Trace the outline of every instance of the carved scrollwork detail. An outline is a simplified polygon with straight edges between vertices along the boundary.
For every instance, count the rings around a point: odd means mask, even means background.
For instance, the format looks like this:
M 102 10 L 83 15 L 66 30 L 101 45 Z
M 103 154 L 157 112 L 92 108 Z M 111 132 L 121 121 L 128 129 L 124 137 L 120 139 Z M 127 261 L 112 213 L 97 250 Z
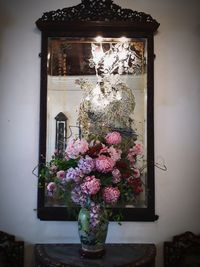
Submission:
M 96 21 L 106 21 L 110 22 L 115 21 L 125 21 L 132 22 L 147 23 L 151 23 L 159 25 L 156 20 L 151 17 L 150 15 L 143 12 L 133 11 L 130 9 L 124 9 L 117 5 L 113 3 L 113 0 L 82 0 L 81 3 L 75 6 L 56 10 L 56 11 L 45 12 L 43 15 L 38 21 L 43 22 L 61 22 Z

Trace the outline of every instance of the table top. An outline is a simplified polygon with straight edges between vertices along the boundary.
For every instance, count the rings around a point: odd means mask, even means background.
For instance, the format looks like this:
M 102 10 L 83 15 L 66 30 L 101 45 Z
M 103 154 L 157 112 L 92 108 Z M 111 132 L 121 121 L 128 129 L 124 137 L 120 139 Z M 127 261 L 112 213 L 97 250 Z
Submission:
M 106 244 L 106 252 L 104 256 L 100 259 L 88 259 L 80 257 L 80 244 L 35 244 L 35 255 L 37 266 L 45 266 L 52 267 L 50 266 L 63 267 L 113 267 L 122 267 L 120 266 L 131 267 L 147 266 L 149 267 L 154 266 L 155 262 L 156 248 L 154 244 Z

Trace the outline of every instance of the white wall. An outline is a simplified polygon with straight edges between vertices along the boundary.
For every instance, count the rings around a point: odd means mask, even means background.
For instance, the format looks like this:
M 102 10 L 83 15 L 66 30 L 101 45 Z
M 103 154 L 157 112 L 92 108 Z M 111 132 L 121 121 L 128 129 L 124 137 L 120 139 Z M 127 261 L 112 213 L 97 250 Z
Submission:
M 157 267 L 162 267 L 162 248 L 164 240 L 170 240 L 173 235 L 188 230 L 198 233 L 200 232 L 200 215 L 199 210 L 200 196 L 199 191 L 200 181 L 199 163 L 200 155 L 200 148 L 199 144 L 200 130 L 199 116 L 200 112 L 200 52 L 200 25 L 199 12 L 200 4 L 199 0 L 184 1 L 180 0 L 115 0 L 116 3 L 124 7 L 149 13 L 161 23 L 158 33 L 155 37 L 155 52 L 157 56 L 155 63 L 155 158 L 164 157 L 168 168 L 167 173 L 156 168 L 156 212 L 160 217 L 157 222 L 127 222 L 120 226 L 115 223 L 110 223 L 107 242 L 155 242 L 158 248 Z M 37 203 L 37 179 L 31 173 L 38 159 L 39 105 L 40 75 L 40 60 L 38 56 L 40 49 L 40 33 L 36 28 L 34 22 L 41 16 L 43 12 L 78 4 L 80 1 L 50 0 L 0 0 L 0 125 L 1 129 L 0 142 L 0 229 L 16 235 L 20 239 L 26 241 L 26 267 L 30 266 L 33 259 L 32 252 L 32 244 L 40 242 L 79 242 L 76 222 L 52 222 L 38 221 L 35 210 Z

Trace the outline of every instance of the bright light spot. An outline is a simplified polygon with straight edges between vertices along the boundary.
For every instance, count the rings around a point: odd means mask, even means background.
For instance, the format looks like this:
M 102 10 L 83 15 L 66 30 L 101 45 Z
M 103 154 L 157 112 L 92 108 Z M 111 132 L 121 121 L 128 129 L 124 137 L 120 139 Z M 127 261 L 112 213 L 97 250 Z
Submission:
M 103 41 L 103 37 L 101 36 L 97 36 L 95 39 L 96 42 L 101 43 Z
M 128 42 L 128 38 L 123 36 L 119 38 L 119 41 L 122 42 Z

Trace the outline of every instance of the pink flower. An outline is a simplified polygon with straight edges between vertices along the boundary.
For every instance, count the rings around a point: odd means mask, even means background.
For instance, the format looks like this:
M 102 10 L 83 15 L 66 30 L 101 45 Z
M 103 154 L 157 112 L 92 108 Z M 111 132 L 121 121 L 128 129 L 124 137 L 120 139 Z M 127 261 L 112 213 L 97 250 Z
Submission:
M 55 165 L 51 165 L 53 166 L 50 166 L 50 174 L 54 175 L 57 171 L 58 169 L 59 168 Z
M 103 197 L 104 201 L 108 204 L 112 204 L 116 203 L 120 195 L 120 192 L 118 188 L 110 187 L 106 187 L 103 192 Z
M 108 133 L 105 138 L 107 143 L 110 145 L 116 145 L 120 143 L 121 143 L 122 138 L 121 137 L 120 133 L 113 131 L 115 132 Z
M 135 178 L 139 178 L 140 177 L 140 173 L 139 169 L 134 168 L 133 171 L 133 175 Z
M 82 155 L 88 151 L 89 147 L 88 142 L 86 140 L 82 139 L 81 140 L 79 139 L 76 140 L 72 139 L 68 144 L 66 149 L 66 153 L 68 157 L 74 159 L 78 158 L 78 156 Z
M 96 167 L 97 171 L 104 173 L 108 173 L 108 172 L 112 171 L 115 164 L 115 162 L 109 157 L 107 157 L 103 155 L 99 156 L 96 160 Z
M 100 180 L 98 179 L 93 175 L 94 176 L 87 176 L 84 180 L 83 184 L 81 184 L 81 189 L 83 193 L 91 195 L 95 195 L 100 189 L 101 183 L 100 185 Z
M 132 150 L 134 149 L 129 149 L 129 151 L 127 157 L 127 158 L 130 162 L 130 166 L 133 167 L 136 161 L 136 156 L 134 151 Z
M 135 144 L 132 149 L 132 153 L 136 155 L 141 155 L 143 152 L 143 144 L 141 142 L 137 141 L 136 140 Z
M 55 182 L 51 182 L 47 184 L 47 190 L 52 193 L 56 192 L 57 188 L 57 184 L 56 186 Z
M 122 151 L 119 149 L 115 149 L 112 145 L 108 150 L 108 152 L 110 155 L 113 161 L 117 162 L 117 161 L 121 159 L 121 155 Z
M 119 183 L 121 180 L 121 175 L 120 171 L 116 168 L 114 168 L 112 172 L 113 177 L 112 182 L 115 183 Z
M 65 178 L 65 171 L 61 170 L 62 171 L 58 171 L 56 175 L 57 177 L 61 179 L 61 180 Z
M 117 149 L 112 146 L 108 147 L 104 145 L 103 146 L 101 150 L 100 149 L 99 155 L 103 154 L 106 155 L 104 154 L 109 154 L 113 161 L 115 161 L 115 162 L 121 159 L 121 155 L 122 151 L 119 149 Z

